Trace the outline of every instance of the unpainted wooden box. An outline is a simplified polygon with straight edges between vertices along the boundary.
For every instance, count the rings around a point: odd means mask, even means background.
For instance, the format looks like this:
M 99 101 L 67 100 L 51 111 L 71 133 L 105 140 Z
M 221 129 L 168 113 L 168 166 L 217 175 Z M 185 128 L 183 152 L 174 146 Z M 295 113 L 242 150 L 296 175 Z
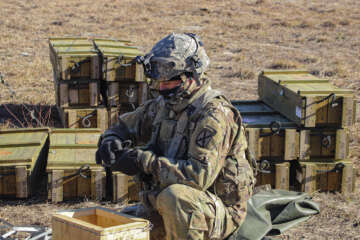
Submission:
M 356 103 L 353 90 L 349 89 L 341 89 L 331 84 L 328 80 L 319 78 L 310 74 L 306 71 L 268 70 L 261 73 L 258 78 L 258 92 L 261 100 L 291 120 L 304 127 L 329 127 L 344 128 L 352 126 L 356 120 Z
M 300 162 L 300 167 L 296 171 L 297 190 L 309 193 L 312 193 L 316 191 L 324 191 L 339 192 L 344 195 L 347 195 L 354 192 L 355 188 L 356 170 L 352 162 L 348 160 L 331 163 L 319 162 Z
M 123 104 L 127 104 L 132 105 L 136 108 L 137 107 L 143 103 L 148 99 L 148 88 L 147 83 L 143 82 L 137 83 L 128 83 L 112 82 L 108 82 L 107 85 L 107 98 L 108 106 L 119 106 Z
M 265 160 L 261 160 L 263 161 L 259 161 L 259 163 L 260 171 L 256 177 L 257 183 L 256 181 L 256 186 L 266 185 L 267 184 L 271 185 L 272 188 L 279 189 L 289 190 L 290 180 L 290 163 L 288 162 L 282 162 L 278 163 Z
M 45 169 L 47 155 L 49 146 L 48 139 L 49 128 L 30 128 L 26 129 L 4 129 L 0 130 L 0 198 L 26 198 L 34 194 L 38 187 L 40 182 L 41 174 Z
M 137 240 L 150 240 L 150 222 L 146 220 L 99 207 L 95 207 L 93 208 L 89 208 L 65 211 L 58 212 L 52 216 L 52 238 L 55 240 L 67 240 L 71 239 L 84 240 L 130 240 L 128 239 Z

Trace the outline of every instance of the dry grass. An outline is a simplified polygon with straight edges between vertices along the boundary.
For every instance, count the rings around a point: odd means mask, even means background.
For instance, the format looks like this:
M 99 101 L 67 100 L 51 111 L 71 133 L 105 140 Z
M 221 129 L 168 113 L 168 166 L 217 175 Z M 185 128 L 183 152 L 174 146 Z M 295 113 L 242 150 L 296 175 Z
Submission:
M 259 71 L 265 67 L 280 68 L 298 68 L 307 69 L 321 76 L 326 76 L 337 86 L 355 89 L 357 101 L 360 101 L 360 18 L 359 14 L 360 2 L 355 0 L 330 0 L 326 1 L 318 0 L 311 1 L 301 0 L 251 0 L 239 1 L 235 0 L 161 1 L 152 0 L 142 1 L 119 0 L 89 1 L 82 0 L 74 1 L 65 0 L 59 1 L 31 0 L 27 1 L 13 0 L 0 0 L 0 70 L 9 84 L 16 92 L 16 99 L 12 101 L 9 91 L 0 84 L 0 99 L 2 104 L 9 103 L 15 104 L 26 103 L 31 105 L 55 103 L 51 65 L 49 59 L 47 38 L 51 36 L 73 35 L 78 36 L 100 36 L 126 39 L 130 39 L 144 51 L 149 50 L 154 43 L 170 32 L 193 32 L 199 34 L 202 38 L 212 62 L 208 75 L 212 80 L 214 87 L 223 90 L 230 99 L 257 99 L 257 84 L 256 77 Z M 283 238 L 300 239 L 360 239 L 359 213 L 360 205 L 359 197 L 354 195 L 351 200 L 345 200 L 336 195 L 318 194 L 315 199 L 319 201 L 323 209 L 320 215 L 285 234 Z M 43 203 L 30 206 L 23 203 L 18 206 L 11 206 L 6 203 L 0 203 L 0 216 L 14 223 L 39 223 L 48 225 L 49 215 L 55 210 L 69 205 L 48 205 Z M 360 166 L 360 123 L 354 127 L 351 148 L 351 157 L 359 170 Z

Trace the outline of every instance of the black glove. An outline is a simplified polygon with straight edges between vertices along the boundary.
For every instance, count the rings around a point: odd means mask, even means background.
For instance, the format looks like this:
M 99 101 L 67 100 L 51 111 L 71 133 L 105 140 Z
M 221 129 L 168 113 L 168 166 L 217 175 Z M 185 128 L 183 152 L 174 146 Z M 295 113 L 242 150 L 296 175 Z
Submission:
M 96 163 L 99 164 L 105 163 L 105 165 L 110 165 L 115 164 L 117 157 L 118 153 L 122 151 L 123 149 L 122 145 L 122 141 L 118 138 L 114 136 L 110 136 L 100 140 L 97 147 L 99 147 L 96 153 Z
M 112 170 L 115 171 L 119 171 L 127 175 L 131 176 L 135 175 L 140 172 L 140 170 L 137 164 L 137 160 L 139 152 L 139 150 L 135 149 L 125 149 L 119 152 L 118 153 L 116 163 L 112 166 Z

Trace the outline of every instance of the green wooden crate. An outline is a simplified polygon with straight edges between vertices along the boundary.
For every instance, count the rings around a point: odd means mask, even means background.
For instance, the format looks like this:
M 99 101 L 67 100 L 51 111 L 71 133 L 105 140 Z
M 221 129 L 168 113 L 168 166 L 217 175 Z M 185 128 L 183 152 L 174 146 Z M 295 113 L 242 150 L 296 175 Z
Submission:
M 41 173 L 45 171 L 46 159 L 48 152 L 48 128 L 30 128 L 26 129 L 0 129 L 0 197 L 19 198 L 26 198 L 32 195 L 39 187 Z
M 97 148 L 97 143 L 101 133 L 101 129 L 52 129 L 50 136 L 50 146 L 46 170 L 48 174 L 48 199 L 50 199 L 54 202 L 59 202 L 65 199 L 70 199 L 80 197 L 85 197 L 97 199 L 102 199 L 105 191 L 105 175 L 102 166 L 96 164 L 95 159 L 95 155 Z M 67 176 L 75 174 L 82 168 L 84 171 L 80 174 L 74 175 L 74 177 L 67 179 Z M 86 170 L 88 165 L 89 169 Z
M 258 161 L 262 160 L 275 161 L 291 160 L 312 161 L 334 161 L 347 159 L 349 152 L 349 133 L 348 129 L 318 128 L 301 128 L 294 122 L 289 120 L 261 101 L 233 101 L 232 104 L 240 111 L 247 134 L 249 147 Z
M 46 170 L 48 174 L 48 199 L 54 202 L 59 202 L 70 199 L 79 198 L 86 198 L 96 200 L 102 200 L 106 195 L 106 175 L 103 166 L 96 164 L 95 154 L 97 150 L 97 144 L 102 131 L 101 129 L 91 129 L 52 129 L 50 135 L 50 144 L 48 160 Z M 113 201 L 118 202 L 126 202 L 128 199 L 128 187 L 129 177 L 119 172 L 113 172 L 112 180 L 113 190 L 112 188 Z
M 326 191 L 341 192 L 342 195 L 347 195 L 355 191 L 356 170 L 351 160 L 345 160 L 338 162 L 334 163 L 314 162 L 301 162 L 296 171 L 296 185 L 296 190 L 309 193 L 310 195 L 316 191 Z
M 291 120 L 304 127 L 330 127 L 343 128 L 352 126 L 356 119 L 356 102 L 354 98 L 353 90 L 339 88 L 331 84 L 328 80 L 318 78 L 305 71 L 268 70 L 261 73 L 258 78 L 258 92 L 261 100 Z
M 281 161 L 284 160 L 294 160 L 298 159 L 299 153 L 299 136 L 297 130 L 297 124 L 289 120 L 261 101 L 232 101 L 232 104 L 240 111 L 247 135 L 249 147 L 257 160 Z
M 129 82 L 127 83 L 136 82 L 145 82 L 144 72 L 142 64 L 135 63 L 134 61 L 135 57 L 143 54 L 137 47 L 131 46 L 131 42 L 126 42 L 114 40 L 100 39 L 94 39 L 94 42 L 102 54 L 103 60 L 103 70 L 104 74 L 103 78 L 104 80 L 114 82 L 112 81 Z

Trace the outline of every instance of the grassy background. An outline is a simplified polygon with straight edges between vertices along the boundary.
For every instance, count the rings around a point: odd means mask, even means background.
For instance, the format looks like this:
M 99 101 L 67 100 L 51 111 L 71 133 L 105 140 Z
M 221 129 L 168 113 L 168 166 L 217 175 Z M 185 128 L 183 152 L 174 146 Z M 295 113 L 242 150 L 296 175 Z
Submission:
M 257 74 L 264 68 L 285 68 L 306 69 L 322 77 L 327 77 L 337 86 L 353 89 L 356 93 L 356 98 L 360 102 L 360 13 L 360 2 L 355 0 L 316 0 L 312 1 L 300 0 L 203 0 L 191 1 L 187 0 L 159 1 L 154 0 L 140 1 L 121 0 L 85 1 L 55 0 L 51 1 L 39 0 L 22 1 L 18 0 L 0 0 L 0 71 L 6 81 L 16 93 L 16 98 L 10 98 L 10 93 L 4 85 L 0 85 L 0 104 L 6 104 L 53 105 L 55 101 L 51 64 L 49 60 L 48 37 L 65 36 L 106 37 L 132 40 L 144 52 L 148 51 L 155 42 L 172 32 L 192 32 L 201 36 L 212 62 L 208 74 L 215 88 L 222 90 L 231 99 L 257 99 Z M 355 193 L 349 201 L 338 195 L 321 193 L 314 196 L 321 204 L 322 213 L 309 221 L 283 234 L 282 238 L 301 239 L 360 239 L 360 199 Z M 16 205 L 0 201 L 0 218 L 4 218 L 14 223 L 25 223 L 49 225 L 50 213 L 60 208 L 80 206 L 76 205 L 48 205 L 44 203 L 35 203 L 29 206 L 24 201 Z M 360 126 L 358 122 L 351 131 L 352 136 L 350 157 L 360 169 Z M 47 113 L 49 109 L 45 105 L 42 111 Z M 91 205 L 95 203 L 88 202 L 81 205 Z

